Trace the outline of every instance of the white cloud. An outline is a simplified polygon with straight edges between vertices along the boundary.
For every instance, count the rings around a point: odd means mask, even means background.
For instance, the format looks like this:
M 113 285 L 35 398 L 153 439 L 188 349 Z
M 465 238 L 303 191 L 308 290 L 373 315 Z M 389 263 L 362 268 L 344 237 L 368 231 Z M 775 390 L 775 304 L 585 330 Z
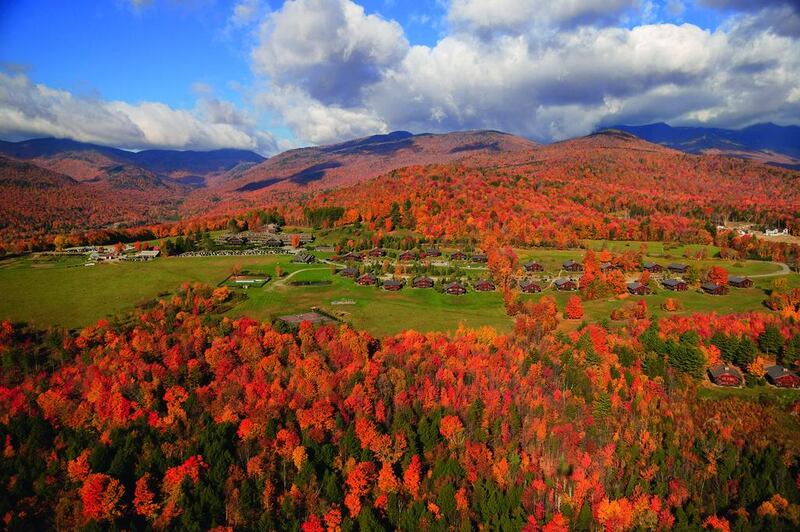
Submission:
M 289 2 L 266 21 L 260 43 L 253 52 L 255 72 L 269 78 L 268 88 L 258 101 L 283 120 L 300 139 L 317 144 L 395 129 L 422 131 L 492 128 L 549 140 L 588 133 L 600 125 L 662 121 L 677 123 L 706 123 L 732 128 L 763 120 L 794 122 L 800 120 L 796 98 L 800 68 L 800 45 L 789 33 L 775 29 L 775 16 L 766 11 L 736 16 L 714 32 L 689 24 L 646 23 L 624 28 L 597 23 L 601 5 L 619 15 L 633 5 L 644 18 L 647 2 L 578 0 L 557 3 L 519 0 L 451 0 L 448 17 L 454 24 L 452 31 L 433 46 L 409 46 L 395 23 L 366 14 L 349 0 L 337 0 L 321 4 L 315 0 Z M 545 24 L 532 32 L 531 20 Z
M 51 136 L 133 149 L 154 148 L 193 149 L 236 148 L 257 150 L 262 153 L 273 153 L 277 145 L 270 135 L 257 131 L 253 120 L 229 103 L 211 98 L 201 99 L 196 109 L 174 109 L 162 103 L 144 102 L 137 104 L 79 97 L 65 91 L 34 83 L 25 75 L 8 75 L 0 72 L 0 135 L 11 138 L 29 138 L 35 136 Z
M 230 26 L 235 27 L 241 27 L 246 26 L 256 21 L 260 14 L 262 8 L 260 0 L 241 0 L 235 4 L 235 5 L 229 21 Z

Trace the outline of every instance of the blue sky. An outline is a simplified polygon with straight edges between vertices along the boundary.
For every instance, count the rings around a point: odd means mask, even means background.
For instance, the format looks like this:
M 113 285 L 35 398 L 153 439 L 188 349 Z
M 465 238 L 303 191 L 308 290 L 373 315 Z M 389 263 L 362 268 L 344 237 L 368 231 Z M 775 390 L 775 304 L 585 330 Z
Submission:
M 260 2 L 256 0 L 128 0 L 90 1 L 0 0 L 0 63 L 5 76 L 0 91 L 0 116 L 13 124 L 0 125 L 0 137 L 70 136 L 133 148 L 153 146 L 202 148 L 232 145 L 268 152 L 295 145 L 327 142 L 400 128 L 423 131 L 492 127 L 547 141 L 583 133 L 610 121 L 696 123 L 735 127 L 763 119 L 797 122 L 800 87 L 790 79 L 798 64 L 798 2 L 792 0 L 753 2 L 742 0 L 577 0 L 571 12 L 541 0 L 303 0 Z M 81 113 L 116 125 L 112 128 L 81 126 Z M 711 91 L 708 78 L 715 77 L 716 86 L 742 83 L 723 97 Z M 605 70 L 592 71 L 594 53 L 599 59 L 619 55 Z M 781 87 L 759 91 L 757 86 L 774 79 Z M 769 97 L 774 104 L 752 110 L 752 103 Z M 170 135 L 170 119 L 186 128 Z M 748 79 L 736 73 L 755 68 Z M 749 47 L 749 57 L 736 57 Z

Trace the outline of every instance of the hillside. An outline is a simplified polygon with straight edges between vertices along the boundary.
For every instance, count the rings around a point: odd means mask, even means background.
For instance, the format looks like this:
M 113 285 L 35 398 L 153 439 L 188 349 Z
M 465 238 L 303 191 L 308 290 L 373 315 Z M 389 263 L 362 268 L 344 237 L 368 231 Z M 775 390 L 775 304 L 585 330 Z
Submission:
M 645 140 L 667 146 L 690 153 L 711 153 L 753 159 L 761 162 L 794 168 L 800 168 L 800 126 L 780 126 L 770 123 L 758 124 L 739 130 L 697 127 L 673 127 L 661 122 L 640 126 L 616 125 L 609 129 L 625 131 Z
M 415 134 L 399 131 L 384 135 L 378 135 L 333 145 L 298 149 L 285 152 L 233 176 L 219 187 L 225 191 L 250 193 L 267 189 L 307 187 L 314 188 L 329 188 L 359 182 L 405 166 L 446 162 L 478 154 L 496 154 L 533 149 L 537 145 L 532 141 L 496 131 L 474 131 L 443 134 Z

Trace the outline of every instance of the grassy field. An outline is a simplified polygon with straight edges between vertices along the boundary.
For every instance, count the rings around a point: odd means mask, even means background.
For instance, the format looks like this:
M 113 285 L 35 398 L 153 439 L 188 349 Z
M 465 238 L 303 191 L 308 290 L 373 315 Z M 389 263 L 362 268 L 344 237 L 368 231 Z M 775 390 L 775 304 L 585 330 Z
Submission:
M 698 389 L 698 396 L 703 399 L 712 399 L 710 400 L 722 399 L 731 397 L 749 401 L 759 402 L 763 400 L 770 401 L 775 401 L 783 406 L 787 406 L 792 404 L 800 398 L 800 390 L 794 389 L 783 389 L 770 386 L 759 386 L 751 388 L 726 388 L 715 386 L 707 382 Z
M 317 306 L 377 335 L 392 333 L 406 329 L 452 331 L 462 324 L 471 327 L 488 325 L 507 331 L 513 323 L 505 316 L 500 293 L 470 293 L 462 297 L 442 295 L 432 290 L 405 289 L 393 294 L 373 287 L 361 287 L 349 280 L 332 275 L 330 267 L 322 264 L 293 265 L 288 256 L 248 256 L 240 257 L 163 258 L 147 263 L 100 264 L 87 268 L 81 258 L 30 257 L 0 261 L 0 319 L 29 322 L 39 326 L 56 325 L 73 328 L 86 325 L 98 319 L 127 312 L 139 303 L 176 290 L 186 281 L 216 285 L 225 279 L 237 264 L 241 269 L 271 275 L 274 279 L 263 287 L 244 290 L 248 298 L 230 311 L 232 316 L 245 315 L 266 319 L 277 315 L 305 311 Z M 726 296 L 711 296 L 695 291 L 676 293 L 661 291 L 645 298 L 652 313 L 663 314 L 660 306 L 667 297 L 674 297 L 684 306 L 681 312 L 714 311 L 725 313 L 764 309 L 763 302 L 774 278 L 756 278 L 752 289 L 732 289 Z M 533 258 L 545 264 L 546 276 L 555 277 L 563 260 L 582 258 L 582 250 L 517 249 L 521 261 Z M 731 272 L 752 275 L 770 273 L 780 269 L 776 264 L 752 261 L 737 263 L 715 260 L 694 261 L 681 259 L 697 269 L 720 263 Z M 639 298 L 632 297 L 584 302 L 585 320 L 592 321 L 608 318 L 612 310 Z M 292 286 L 275 278 L 276 264 L 285 272 L 305 271 L 291 277 L 290 281 L 326 282 L 318 286 Z M 570 294 L 548 291 L 562 310 Z M 659 243 L 646 243 L 654 259 L 660 255 Z M 800 274 L 786 276 L 790 286 L 800 286 Z M 469 271 L 470 278 L 484 276 L 485 270 Z M 614 242 L 614 245 L 639 247 L 639 243 Z M 354 304 L 334 305 L 337 300 L 352 300 Z

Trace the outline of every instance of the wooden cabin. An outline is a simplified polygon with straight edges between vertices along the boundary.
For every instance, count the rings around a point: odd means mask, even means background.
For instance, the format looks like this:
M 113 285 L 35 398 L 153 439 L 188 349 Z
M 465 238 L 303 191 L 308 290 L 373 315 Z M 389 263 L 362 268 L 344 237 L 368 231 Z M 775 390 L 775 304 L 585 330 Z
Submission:
M 800 377 L 796 373 L 781 365 L 776 365 L 768 368 L 767 367 L 765 376 L 768 382 L 778 387 L 785 388 L 800 388 Z
M 688 272 L 689 268 L 689 266 L 685 264 L 679 263 L 672 263 L 668 265 L 669 272 L 670 271 L 674 273 L 684 274 L 684 273 Z
M 562 265 L 564 270 L 571 272 L 582 272 L 583 268 L 582 264 L 573 260 L 567 260 Z
M 577 290 L 577 283 L 573 279 L 563 278 L 559 278 L 554 281 L 554 285 L 557 290 L 562 291 L 573 291 Z
M 496 289 L 495 285 L 492 281 L 484 279 L 480 279 L 474 283 L 474 289 L 477 291 L 486 292 L 493 291 Z
M 467 259 L 467 255 L 464 252 L 460 251 L 456 251 L 450 255 L 450 259 L 456 261 L 463 261 Z
M 484 263 L 488 262 L 488 257 L 486 254 L 482 253 L 473 254 L 473 255 L 471 260 L 476 263 Z
M 377 258 L 384 257 L 387 255 L 387 251 L 385 249 L 379 248 L 373 248 L 368 252 L 368 256 L 373 258 Z
M 377 278 L 371 273 L 365 273 L 358 278 L 357 281 L 358 284 L 364 286 L 372 286 L 377 285 Z
M 688 289 L 688 285 L 685 281 L 678 279 L 669 279 L 662 281 L 662 284 L 666 289 L 674 291 L 685 291 Z
M 358 271 L 354 268 L 343 268 L 339 273 L 339 275 L 343 277 L 355 279 L 358 275 Z
M 424 276 L 420 276 L 413 279 L 412 283 L 412 287 L 417 288 L 433 288 L 434 284 L 434 280 L 429 277 Z
M 648 295 L 650 291 L 647 285 L 643 284 L 638 281 L 635 281 L 627 284 L 627 289 L 630 294 L 635 295 L 643 296 Z
M 612 270 L 615 269 L 615 265 L 613 263 L 609 262 L 603 262 L 599 264 L 599 268 L 601 272 L 606 273 L 607 273 Z
M 467 290 L 460 282 L 452 282 L 445 286 L 445 293 L 452 295 L 461 295 L 466 294 Z
M 442 254 L 440 250 L 436 248 L 430 248 L 425 250 L 425 256 L 430 257 L 440 257 Z
M 402 289 L 404 285 L 403 281 L 395 279 L 391 279 L 383 282 L 383 289 L 387 291 L 398 291 Z
M 316 261 L 316 257 L 308 253 L 298 253 L 292 258 L 291 262 L 298 264 L 311 264 Z
M 523 266 L 526 272 L 541 272 L 545 269 L 543 267 L 540 263 L 531 260 L 531 261 L 526 262 Z
M 714 384 L 721 386 L 740 386 L 743 382 L 743 377 L 741 371 L 737 368 L 723 363 L 710 367 L 708 370 L 709 377 Z
M 642 269 L 652 273 L 660 273 L 664 271 L 664 267 L 659 264 L 652 262 L 644 262 L 642 268 Z
M 542 291 L 541 285 L 534 281 L 530 280 L 522 280 L 519 284 L 520 290 L 524 293 L 538 293 Z
M 398 256 L 398 260 L 406 262 L 410 262 L 416 260 L 416 256 L 414 252 L 410 250 L 408 250 L 403 252 Z
M 750 288 L 753 286 L 753 282 L 750 278 L 741 276 L 730 276 L 728 284 L 733 287 L 740 288 Z
M 359 253 L 351 252 L 348 253 L 341 257 L 342 260 L 350 262 L 359 262 L 363 261 L 363 255 Z
M 702 290 L 708 294 L 713 295 L 723 295 L 725 292 L 725 286 L 711 282 L 706 282 L 701 285 Z

